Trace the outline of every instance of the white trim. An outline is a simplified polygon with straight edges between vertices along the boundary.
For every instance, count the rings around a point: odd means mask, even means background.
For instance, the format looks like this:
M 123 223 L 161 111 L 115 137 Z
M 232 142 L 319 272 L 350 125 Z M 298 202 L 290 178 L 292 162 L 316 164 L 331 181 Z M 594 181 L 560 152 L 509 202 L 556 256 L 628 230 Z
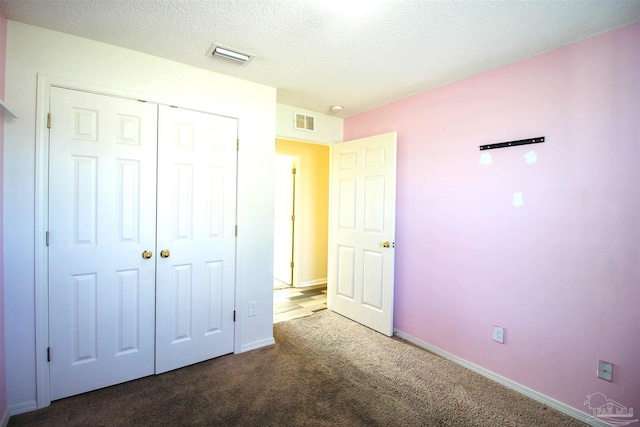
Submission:
M 296 169 L 296 173 L 294 178 L 293 199 L 293 210 L 294 218 L 292 231 L 293 235 L 292 260 L 294 266 L 292 269 L 292 280 L 291 285 L 295 287 L 299 284 L 300 258 L 300 220 L 297 218 L 302 218 L 300 211 L 301 200 L 302 176 L 304 172 L 301 163 L 302 163 L 300 154 L 281 154 L 291 157 Z
M 268 346 L 273 345 L 275 344 L 275 340 L 272 336 L 271 338 L 243 345 L 242 345 L 240 353 L 245 352 Z
M 289 136 L 280 136 L 276 135 L 276 146 L 278 145 L 277 140 L 289 141 L 316 145 L 320 145 L 329 147 L 335 144 L 340 143 L 338 142 L 333 143 L 331 142 L 313 141 L 309 140 L 305 140 L 300 138 L 296 138 Z
M 7 413 L 9 417 L 15 415 L 32 411 L 38 409 L 37 404 L 35 401 L 30 401 L 28 402 L 23 403 L 13 406 L 9 407 Z M 3 426 L 5 425 L 4 423 Z
M 47 116 L 49 109 L 51 87 L 53 83 L 53 79 L 38 74 L 37 87 L 35 159 L 35 235 L 35 277 L 35 345 L 36 367 L 36 396 L 35 409 L 46 407 L 51 404 L 49 365 L 47 358 L 47 349 L 49 345 L 48 275 L 48 251 L 46 245 L 45 235 L 48 230 L 48 162 L 49 144 L 47 122 Z
M 543 394 L 529 388 L 472 363 L 458 357 L 448 352 L 431 345 L 399 330 L 394 329 L 394 334 L 399 337 L 417 346 L 442 357 L 498 383 L 508 388 L 557 410 L 576 419 L 596 427 L 610 427 L 610 425 L 599 420 L 588 414 L 569 406 Z
M 6 427 L 8 424 L 10 416 L 8 409 L 6 409 L 0 421 L 0 426 L 2 427 Z
M 48 172 L 49 130 L 47 126 L 47 115 L 50 109 L 50 94 L 53 87 L 84 91 L 102 95 L 138 100 L 174 106 L 171 102 L 159 98 L 65 78 L 38 73 L 37 80 L 35 163 L 35 222 L 34 226 L 35 238 L 35 260 L 34 264 L 35 284 L 35 338 L 36 372 L 36 402 L 28 402 L 15 407 L 16 413 L 10 408 L 11 415 L 46 407 L 51 404 L 49 363 L 47 359 L 47 350 L 49 346 L 48 265 L 48 251 L 44 234 L 48 231 L 48 212 L 49 208 L 48 191 Z M 234 353 L 242 351 L 240 344 L 241 318 L 234 324 Z M 177 107 L 225 117 L 230 116 L 202 109 L 179 106 Z M 237 253 L 238 242 L 236 238 L 236 276 L 234 285 L 236 296 L 236 311 L 238 302 Z M 239 163 L 239 151 L 235 160 Z M 239 125 L 240 119 L 236 117 L 230 117 L 237 120 Z M 236 223 L 238 209 L 236 204 Z M 239 173 L 236 172 L 236 181 Z M 236 193 L 236 203 L 238 198 Z
M 304 287 L 308 287 L 327 283 L 327 278 L 319 278 L 321 279 L 317 279 L 303 282 L 302 281 L 298 287 L 302 288 Z

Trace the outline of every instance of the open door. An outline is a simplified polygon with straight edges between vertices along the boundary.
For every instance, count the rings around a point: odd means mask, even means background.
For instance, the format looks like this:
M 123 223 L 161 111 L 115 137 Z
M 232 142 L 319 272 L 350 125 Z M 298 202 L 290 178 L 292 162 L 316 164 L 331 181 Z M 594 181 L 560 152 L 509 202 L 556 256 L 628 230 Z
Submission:
M 275 175 L 274 240 L 274 280 L 282 284 L 293 286 L 293 256 L 295 209 L 295 183 L 296 175 L 295 160 L 292 156 L 276 154 L 275 159 Z
M 330 205 L 328 279 L 328 308 L 370 328 L 389 336 L 393 335 L 393 308 L 395 236 L 396 148 L 397 134 L 393 132 L 337 144 L 331 147 Z

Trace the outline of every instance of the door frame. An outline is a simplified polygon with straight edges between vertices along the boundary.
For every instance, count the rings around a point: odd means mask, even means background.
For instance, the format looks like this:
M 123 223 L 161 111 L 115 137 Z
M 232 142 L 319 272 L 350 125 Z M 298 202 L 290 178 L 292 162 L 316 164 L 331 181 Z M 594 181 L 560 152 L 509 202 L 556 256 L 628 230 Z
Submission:
M 296 173 L 292 178 L 293 182 L 292 189 L 292 214 L 296 217 L 299 211 L 299 203 L 300 195 L 299 197 L 300 180 L 299 176 L 300 172 L 300 156 L 295 154 L 286 154 L 275 152 L 275 156 L 285 156 L 291 158 L 293 164 L 295 165 Z M 297 270 L 295 266 L 296 261 L 298 258 L 298 231 L 297 220 L 298 219 L 293 219 L 291 226 L 292 239 L 291 244 L 291 259 L 290 261 L 294 263 L 294 267 L 291 269 L 290 278 L 292 287 L 297 287 L 298 277 Z M 274 266 L 274 280 L 275 278 L 275 264 Z M 275 228 L 273 232 L 278 232 Z M 279 201 L 274 198 L 275 202 Z M 275 252 L 274 254 L 274 262 L 275 260 Z M 275 241 L 275 235 L 274 237 L 274 243 Z
M 35 405 L 37 409 L 51 405 L 50 382 L 50 374 L 48 358 L 49 336 L 49 294 L 48 271 L 48 249 L 46 239 L 48 228 L 49 200 L 48 196 L 49 152 L 49 130 L 47 126 L 52 87 L 88 92 L 107 96 L 123 98 L 172 106 L 175 105 L 168 100 L 126 90 L 117 89 L 57 76 L 38 73 L 36 91 L 36 118 L 34 208 L 34 293 L 36 385 L 36 400 Z M 242 317 L 238 317 L 234 326 L 234 353 L 242 352 L 240 337 L 242 326 Z M 239 298 L 237 275 L 237 248 L 236 251 L 236 267 L 234 290 L 236 311 Z M 226 117 L 230 116 L 214 112 L 179 106 L 186 109 Z M 236 181 L 238 178 L 238 168 L 240 151 L 236 157 Z M 235 221 L 237 225 L 237 187 L 236 190 L 236 214 Z M 240 119 L 232 117 L 238 121 L 238 132 Z

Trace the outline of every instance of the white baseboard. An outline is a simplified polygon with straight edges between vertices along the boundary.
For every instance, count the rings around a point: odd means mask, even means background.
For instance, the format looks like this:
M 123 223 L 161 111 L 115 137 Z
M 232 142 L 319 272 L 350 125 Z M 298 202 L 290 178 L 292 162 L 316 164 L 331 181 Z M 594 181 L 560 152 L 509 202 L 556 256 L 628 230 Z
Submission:
M 275 343 L 275 340 L 272 336 L 271 338 L 247 344 L 241 346 L 241 350 L 240 351 L 241 353 L 272 345 L 276 344 Z
M 299 285 L 299 287 L 308 287 L 327 283 L 327 278 L 319 278 L 321 279 L 317 279 L 309 281 L 301 282 Z
M 27 402 L 12 406 L 8 408 L 8 412 L 9 416 L 17 415 L 23 413 L 29 412 L 38 409 L 37 402 L 35 401 L 29 401 L 31 402 Z
M 394 334 L 399 337 L 415 345 L 440 356 L 511 389 L 561 412 L 572 417 L 595 427 L 610 427 L 610 425 L 587 414 L 547 396 L 499 375 L 493 372 L 467 361 L 436 347 L 429 344 L 401 331 L 394 329 Z
M 7 409 L 2 416 L 2 418 L 0 421 L 0 426 L 2 427 L 6 427 L 8 424 L 10 416 L 9 413 L 8 409 Z

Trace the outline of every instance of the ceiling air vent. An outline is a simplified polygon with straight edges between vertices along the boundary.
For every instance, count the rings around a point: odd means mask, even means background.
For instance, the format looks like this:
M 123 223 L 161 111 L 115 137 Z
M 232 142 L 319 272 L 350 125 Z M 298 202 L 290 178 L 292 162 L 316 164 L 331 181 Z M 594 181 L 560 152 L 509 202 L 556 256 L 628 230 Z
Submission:
M 294 113 L 294 129 L 315 132 L 315 117 L 302 114 L 298 113 Z

